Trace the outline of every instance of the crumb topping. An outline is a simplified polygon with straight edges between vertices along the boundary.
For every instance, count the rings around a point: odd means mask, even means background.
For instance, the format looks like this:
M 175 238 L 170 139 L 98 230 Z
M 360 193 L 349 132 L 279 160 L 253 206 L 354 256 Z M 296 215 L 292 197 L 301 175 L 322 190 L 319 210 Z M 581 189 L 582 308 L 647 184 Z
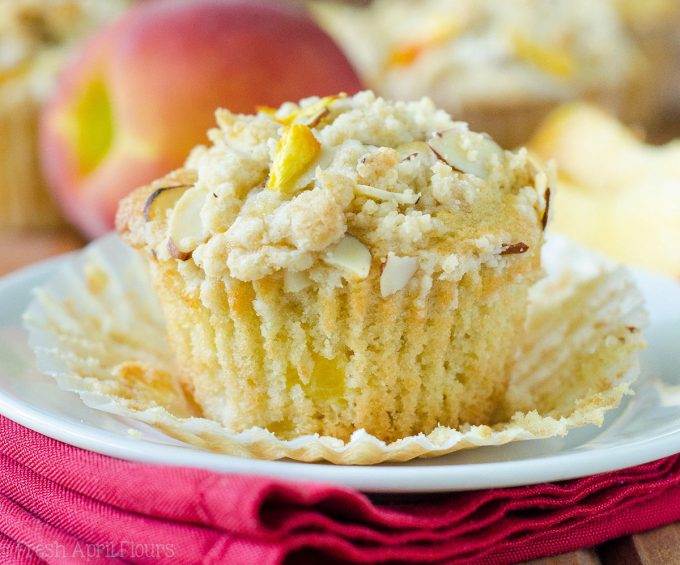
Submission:
M 308 98 L 298 104 L 286 103 L 277 109 L 261 108 L 256 115 L 235 115 L 224 109 L 216 112 L 218 127 L 209 132 L 210 146 L 199 146 L 190 154 L 182 174 L 196 180 L 187 187 L 175 180 L 157 181 L 170 187 L 162 198 L 147 201 L 144 242 L 160 260 L 192 261 L 199 269 L 182 269 L 187 273 L 214 278 L 229 276 L 249 282 L 280 272 L 305 274 L 305 279 L 336 285 L 376 268 L 396 279 L 380 282 L 387 294 L 395 293 L 395 280 L 407 284 L 424 276 L 456 280 L 482 263 L 499 268 L 526 252 L 538 252 L 542 239 L 547 174 L 530 161 L 526 151 L 506 152 L 485 135 L 469 131 L 466 123 L 456 122 L 426 99 L 415 102 L 389 102 L 367 91 L 351 97 Z

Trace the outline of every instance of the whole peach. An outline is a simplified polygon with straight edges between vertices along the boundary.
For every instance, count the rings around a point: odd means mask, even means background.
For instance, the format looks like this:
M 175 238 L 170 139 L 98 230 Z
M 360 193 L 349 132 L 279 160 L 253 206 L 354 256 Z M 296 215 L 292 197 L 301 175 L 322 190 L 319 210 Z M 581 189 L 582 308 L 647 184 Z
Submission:
M 111 229 L 118 201 L 129 191 L 181 165 L 191 147 L 205 140 L 205 133 L 214 123 L 213 111 L 220 106 L 235 112 L 253 112 L 256 105 L 274 105 L 312 95 L 328 95 L 343 91 L 351 94 L 362 88 L 357 75 L 339 48 L 302 10 L 282 3 L 262 0 L 159 0 L 143 3 L 88 41 L 64 72 L 52 100 L 46 105 L 41 122 L 40 147 L 44 173 L 67 217 L 87 236 L 95 237 Z

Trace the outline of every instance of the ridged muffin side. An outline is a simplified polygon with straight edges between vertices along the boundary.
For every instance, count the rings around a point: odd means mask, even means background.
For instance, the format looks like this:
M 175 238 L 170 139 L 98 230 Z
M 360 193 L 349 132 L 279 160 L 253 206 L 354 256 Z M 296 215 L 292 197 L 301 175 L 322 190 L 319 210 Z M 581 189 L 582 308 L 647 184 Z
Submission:
M 202 292 L 188 292 L 178 271 L 172 265 L 153 263 L 151 269 L 153 281 L 162 303 L 173 348 L 182 374 L 193 386 L 195 398 L 207 415 L 238 431 L 255 426 L 266 428 L 285 438 L 305 433 L 317 433 L 345 439 L 360 427 L 386 441 L 421 432 L 428 433 L 439 423 L 454 427 L 462 423 L 482 424 L 492 421 L 505 392 L 511 360 L 507 353 L 519 341 L 525 312 L 527 289 L 525 283 L 498 279 L 492 275 L 468 276 L 458 284 L 438 280 L 427 294 L 425 307 L 418 305 L 418 293 L 393 295 L 384 301 L 376 292 L 379 268 L 370 277 L 329 293 L 308 289 L 290 296 L 284 293 L 282 276 L 271 276 L 251 284 L 232 279 L 211 282 Z M 516 269 L 532 269 L 531 260 Z

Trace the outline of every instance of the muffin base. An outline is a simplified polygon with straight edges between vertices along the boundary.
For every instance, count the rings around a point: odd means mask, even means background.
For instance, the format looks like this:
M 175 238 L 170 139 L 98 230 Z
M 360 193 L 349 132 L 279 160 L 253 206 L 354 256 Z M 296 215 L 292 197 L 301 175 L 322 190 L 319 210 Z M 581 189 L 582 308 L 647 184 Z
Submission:
M 380 269 L 376 264 L 367 279 L 328 290 L 311 288 L 295 293 L 285 293 L 280 273 L 249 284 L 231 278 L 204 284 L 202 294 L 187 292 L 184 280 L 172 263 L 152 263 L 152 280 L 164 310 L 170 340 L 182 378 L 193 386 L 195 398 L 207 416 L 236 431 L 261 426 L 284 438 L 313 433 L 347 439 L 359 428 L 387 442 L 413 434 L 430 432 L 438 425 L 453 427 L 463 424 L 493 423 L 502 404 L 518 336 L 526 311 L 527 291 L 538 270 L 538 258 L 526 255 L 501 272 L 483 266 L 481 273 L 468 274 L 458 283 L 435 280 L 424 300 L 420 300 L 416 288 L 382 299 L 378 291 Z

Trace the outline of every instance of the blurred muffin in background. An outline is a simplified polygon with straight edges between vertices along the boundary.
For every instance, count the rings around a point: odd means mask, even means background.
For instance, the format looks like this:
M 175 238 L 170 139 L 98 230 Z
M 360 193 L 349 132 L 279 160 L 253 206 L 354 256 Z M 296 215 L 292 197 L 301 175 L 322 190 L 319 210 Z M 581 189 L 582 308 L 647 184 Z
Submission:
M 312 8 L 318 19 L 344 47 L 370 86 L 382 95 L 398 99 L 413 99 L 427 95 L 458 119 L 468 121 L 474 129 L 488 132 L 506 147 L 523 143 L 547 112 L 561 102 L 577 98 L 594 101 L 622 115 L 629 121 L 638 121 L 646 117 L 647 64 L 633 42 L 612 2 L 581 0 L 520 0 L 509 2 L 498 0 L 377 0 L 365 8 L 328 2 L 313 3 Z
M 72 46 L 94 28 L 122 12 L 129 0 L 0 0 L 0 199 L 0 227 L 22 228 L 55 226 L 62 223 L 61 216 L 46 189 L 40 171 L 37 152 L 37 121 L 42 102 L 49 96 L 56 76 L 69 54 Z
M 680 2 L 676 0 L 614 0 L 623 20 L 644 53 L 650 64 L 651 79 L 655 87 L 650 93 L 660 111 L 654 116 L 658 119 L 666 117 L 669 112 L 676 115 L 680 114 L 680 42 Z

